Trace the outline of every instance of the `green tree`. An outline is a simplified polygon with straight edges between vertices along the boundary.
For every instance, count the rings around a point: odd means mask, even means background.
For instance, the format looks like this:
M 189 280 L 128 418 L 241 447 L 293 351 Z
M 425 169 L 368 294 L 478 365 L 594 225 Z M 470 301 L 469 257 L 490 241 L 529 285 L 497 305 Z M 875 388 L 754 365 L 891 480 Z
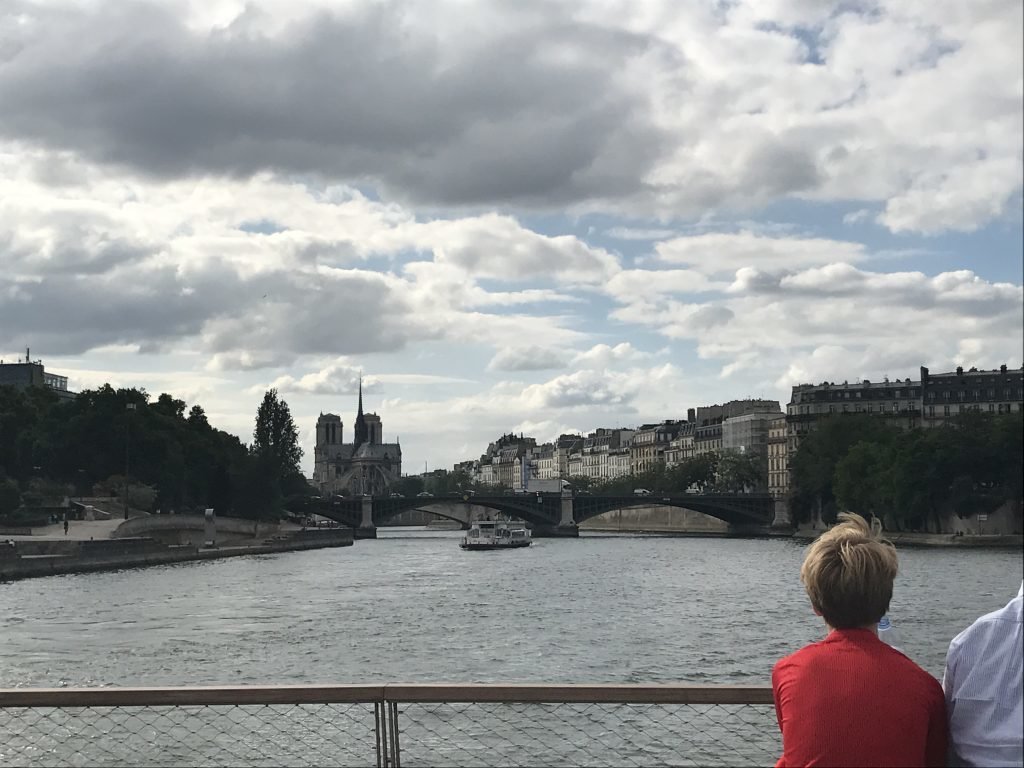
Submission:
M 0 479 L 0 518 L 14 512 L 21 505 L 21 497 L 18 485 L 15 481 L 9 478 Z
M 797 522 L 807 521 L 816 511 L 825 522 L 835 522 L 837 506 L 833 485 L 836 466 L 846 455 L 852 446 L 860 442 L 884 443 L 892 438 L 896 430 L 874 416 L 866 414 L 836 414 L 820 421 L 816 429 L 804 435 L 796 452 L 790 461 L 793 491 L 792 515 Z
M 729 450 L 724 452 L 718 457 L 717 472 L 714 483 L 715 489 L 720 492 L 735 493 L 744 492 L 764 485 L 766 479 L 762 470 L 762 463 L 758 454 L 752 452 L 744 453 Z
M 298 432 L 286 401 L 279 399 L 277 389 L 271 389 L 266 392 L 257 412 L 252 452 L 266 462 L 266 466 L 280 479 L 296 474 L 300 474 L 299 465 L 303 452 L 298 443 Z
M 839 506 L 845 510 L 855 512 L 866 518 L 876 514 L 880 515 L 891 508 L 892 494 L 892 480 L 889 470 L 892 460 L 891 446 L 877 443 L 861 441 L 854 445 L 836 465 L 834 472 L 833 487 Z

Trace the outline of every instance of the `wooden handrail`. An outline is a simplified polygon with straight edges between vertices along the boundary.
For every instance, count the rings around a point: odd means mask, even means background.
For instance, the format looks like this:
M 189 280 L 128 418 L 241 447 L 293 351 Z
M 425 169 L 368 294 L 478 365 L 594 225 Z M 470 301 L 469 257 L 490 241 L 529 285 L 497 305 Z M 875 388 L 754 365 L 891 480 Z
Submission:
M 708 686 L 673 684 L 568 684 L 562 685 L 540 684 L 389 684 L 384 687 L 385 698 L 390 701 L 403 702 L 524 702 L 547 703 L 624 703 L 681 704 L 773 704 L 772 689 L 768 686 Z
M 383 685 L 276 685 L 269 686 L 169 687 L 118 687 L 96 688 L 0 689 L 0 707 L 86 707 L 115 706 L 134 707 L 157 706 L 294 704 L 375 703 L 383 701 Z
M 258 686 L 109 688 L 0 689 L 0 707 L 45 707 L 235 705 L 303 704 L 406 702 L 411 703 L 475 702 L 558 703 L 743 704 L 766 705 L 773 703 L 772 690 L 767 686 L 729 686 L 605 684 L 388 684 L 384 685 L 290 685 Z

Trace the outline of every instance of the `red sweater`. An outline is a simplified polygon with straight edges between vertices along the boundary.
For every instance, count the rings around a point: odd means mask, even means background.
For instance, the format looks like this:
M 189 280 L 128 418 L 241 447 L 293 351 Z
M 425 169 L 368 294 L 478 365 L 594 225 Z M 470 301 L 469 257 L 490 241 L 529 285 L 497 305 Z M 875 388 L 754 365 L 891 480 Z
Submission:
M 860 767 L 945 766 L 947 743 L 947 726 L 944 695 L 938 681 L 901 653 L 881 641 L 869 629 L 833 630 L 823 641 L 814 643 L 777 662 L 772 673 L 774 699 L 783 742 L 783 754 L 775 768 L 814 766 L 856 766 Z

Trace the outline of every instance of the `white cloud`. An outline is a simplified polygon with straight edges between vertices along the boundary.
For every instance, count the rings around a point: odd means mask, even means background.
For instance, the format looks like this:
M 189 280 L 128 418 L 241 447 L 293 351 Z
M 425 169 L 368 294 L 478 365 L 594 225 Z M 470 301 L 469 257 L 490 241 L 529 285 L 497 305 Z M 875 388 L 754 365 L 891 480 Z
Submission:
M 598 344 L 585 351 L 579 353 L 572 359 L 572 364 L 581 368 L 605 369 L 613 365 L 629 362 L 637 362 L 648 358 L 652 355 L 638 350 L 629 342 L 621 342 L 613 346 L 606 344 Z
M 657 259 L 662 263 L 685 265 L 698 272 L 709 275 L 730 274 L 741 268 L 754 268 L 766 271 L 798 268 L 841 261 L 852 263 L 865 259 L 867 255 L 865 247 L 859 243 L 816 238 L 772 237 L 745 232 L 733 234 L 714 233 L 674 239 L 656 244 Z

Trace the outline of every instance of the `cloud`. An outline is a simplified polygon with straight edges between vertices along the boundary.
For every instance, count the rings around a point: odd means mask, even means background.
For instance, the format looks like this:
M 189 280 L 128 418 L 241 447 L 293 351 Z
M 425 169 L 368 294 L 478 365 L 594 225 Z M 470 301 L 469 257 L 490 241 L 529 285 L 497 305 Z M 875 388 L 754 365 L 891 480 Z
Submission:
M 663 263 L 685 265 L 703 274 L 712 275 L 732 273 L 741 268 L 755 268 L 766 271 L 797 268 L 840 261 L 852 263 L 865 259 L 867 255 L 865 247 L 859 243 L 816 238 L 776 237 L 741 232 L 734 234 L 715 233 L 678 238 L 658 243 L 655 248 L 658 260 Z
M 537 285 L 553 281 L 592 284 L 618 269 L 615 258 L 572 237 L 546 237 L 525 228 L 511 217 L 493 215 L 422 224 L 398 205 L 370 201 L 354 190 L 334 188 L 325 196 L 304 185 L 262 178 L 242 182 L 152 183 L 137 181 L 126 184 L 94 167 L 90 183 L 69 185 L 56 192 L 40 185 L 12 154 L 0 154 L 0 191 L 0 243 L 6 269 L 0 276 L 0 321 L 14 344 L 29 343 L 52 354 L 72 354 L 114 344 L 164 351 L 182 343 L 206 355 L 208 370 L 246 370 L 290 364 L 305 355 L 353 355 L 400 351 L 415 343 L 451 340 L 503 346 L 511 336 L 542 335 L 554 344 L 577 345 L 587 334 L 573 329 L 578 295 Z M 244 231 L 244 222 L 274 221 L 274 232 Z M 549 312 L 553 303 L 567 306 L 559 315 Z M 522 284 L 519 290 L 506 290 L 509 279 Z M 507 251 L 491 253 L 498 244 Z
M 15 12 L 27 18 L 14 27 L 9 66 L 0 74 L 1 134 L 81 154 L 100 162 L 131 166 L 162 179 L 209 172 L 241 177 L 268 170 L 352 180 L 372 176 L 393 196 L 450 205 L 512 200 L 553 202 L 635 192 L 664 139 L 644 116 L 643 97 L 614 74 L 650 42 L 621 30 L 572 23 L 564 11 L 485 3 L 458 11 L 431 2 L 418 7 L 354 2 L 344 9 L 297 8 L 286 16 L 259 13 L 267 4 L 255 3 L 228 24 L 213 29 L 190 26 L 180 4 L 139 2 L 92 8 L 68 3 L 47 8 L 18 2 Z
M 572 360 L 572 365 L 583 368 L 604 369 L 614 365 L 626 362 L 636 362 L 651 357 L 648 353 L 641 352 L 628 342 L 622 342 L 613 346 L 606 344 L 598 344 L 585 351 L 578 353 Z
M 818 3 L 736 1 L 725 7 L 652 0 L 643 3 L 523 4 L 434 0 L 413 5 L 355 0 L 344 5 L 253 0 L 241 10 L 175 0 L 136 3 L 8 0 L 0 77 L 0 137 L 26 149 L 50 150 L 36 165 L 40 178 L 56 184 L 77 178 L 79 159 L 160 179 L 248 177 L 265 173 L 371 187 L 393 200 L 434 211 L 499 206 L 533 210 L 603 211 L 659 218 L 703 216 L 714 210 L 755 210 L 783 199 L 877 203 L 880 223 L 896 232 L 970 231 L 1004 215 L 1021 189 L 1020 80 L 1005 73 L 1022 71 L 1021 4 L 1012 0 L 960 5 L 949 2 L 824 6 Z
M 619 226 L 608 229 L 603 233 L 608 237 L 621 240 L 662 240 L 670 238 L 678 233 L 675 229 L 655 228 L 640 228 Z
M 564 367 L 566 363 L 566 354 L 560 350 L 531 345 L 523 347 L 510 347 L 499 350 L 488 365 L 488 370 L 495 371 L 522 371 L 555 369 Z
M 251 389 L 255 392 L 261 392 L 269 388 L 275 388 L 284 393 L 298 393 L 320 395 L 351 395 L 358 392 L 362 372 L 357 368 L 340 360 L 314 373 L 306 374 L 297 379 L 289 375 L 281 376 L 270 383 L 269 387 L 257 386 Z M 363 388 L 368 391 L 372 390 L 376 382 L 373 377 L 369 376 L 363 381 Z
M 657 296 L 625 301 L 612 315 L 620 321 L 652 328 L 667 338 L 693 341 L 701 358 L 721 362 L 725 377 L 744 370 L 771 371 L 787 360 L 788 371 L 775 377 L 780 387 L 802 376 L 911 375 L 924 360 L 940 365 L 962 355 L 965 350 L 976 349 L 980 356 L 969 364 L 990 368 L 1003 363 L 1020 366 L 1020 329 L 1024 320 L 1024 294 L 1020 285 L 987 281 L 966 269 L 929 276 L 919 272 L 887 273 L 871 272 L 845 263 L 834 264 L 771 274 L 748 268 L 740 269 L 726 296 L 698 303 Z M 963 339 L 983 339 L 985 344 L 960 344 Z

